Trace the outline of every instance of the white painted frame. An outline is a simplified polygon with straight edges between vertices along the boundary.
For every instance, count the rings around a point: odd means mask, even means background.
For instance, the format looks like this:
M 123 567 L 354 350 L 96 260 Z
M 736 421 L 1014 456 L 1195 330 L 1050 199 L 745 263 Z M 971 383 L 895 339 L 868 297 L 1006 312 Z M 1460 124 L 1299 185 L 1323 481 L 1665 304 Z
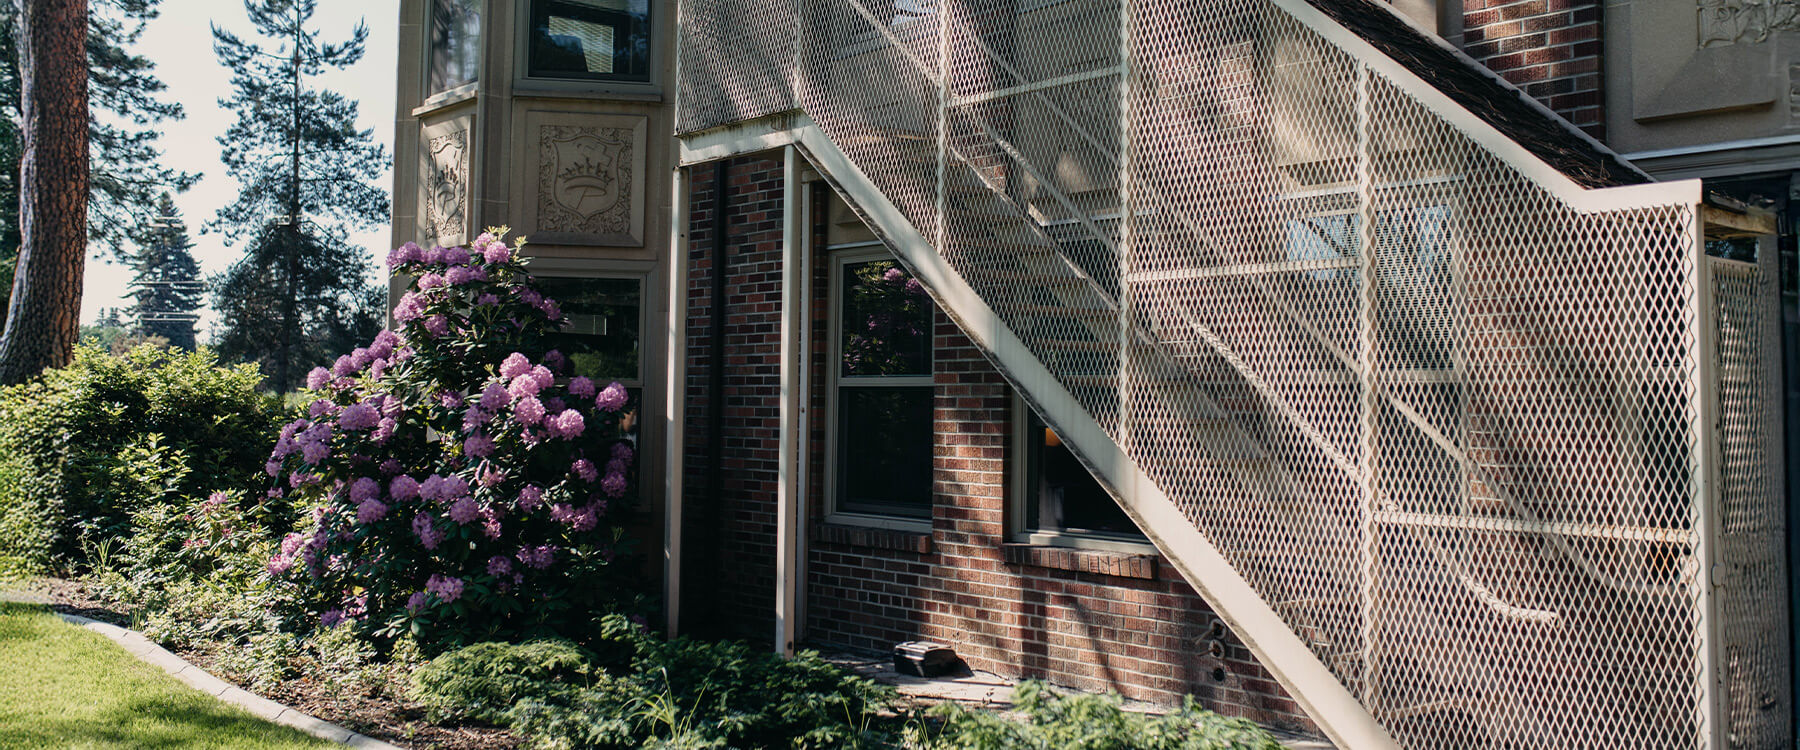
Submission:
M 666 378 L 663 434 L 665 441 L 664 450 L 663 589 L 666 633 L 679 634 L 683 543 L 684 497 L 687 348 L 687 284 L 689 272 L 689 223 L 691 207 L 691 188 L 685 168 L 677 166 L 672 171 L 667 293 L 662 301 L 666 306 L 665 344 L 664 349 Z
M 841 415 L 839 400 L 840 387 L 928 387 L 934 384 L 934 375 L 857 379 L 858 386 L 844 386 L 838 366 L 842 359 L 843 269 L 851 264 L 884 260 L 901 261 L 880 240 L 825 246 L 828 275 L 828 327 L 827 366 L 822 385 L 826 393 L 823 465 L 824 472 L 823 495 L 826 523 L 861 526 L 927 534 L 931 529 L 930 510 L 935 498 L 927 498 L 927 515 L 921 518 L 848 510 L 839 507 L 838 452 L 843 440 L 838 421 Z M 933 362 L 937 359 L 934 345 Z
M 783 149 L 784 166 L 780 353 L 779 375 L 780 387 L 777 505 L 776 516 L 776 653 L 792 657 L 803 629 L 800 611 L 806 581 L 805 544 L 806 494 L 805 461 L 808 415 L 807 380 L 811 300 L 810 284 L 811 268 L 807 256 L 811 223 L 807 187 L 802 178 L 804 163 L 798 151 L 792 145 Z

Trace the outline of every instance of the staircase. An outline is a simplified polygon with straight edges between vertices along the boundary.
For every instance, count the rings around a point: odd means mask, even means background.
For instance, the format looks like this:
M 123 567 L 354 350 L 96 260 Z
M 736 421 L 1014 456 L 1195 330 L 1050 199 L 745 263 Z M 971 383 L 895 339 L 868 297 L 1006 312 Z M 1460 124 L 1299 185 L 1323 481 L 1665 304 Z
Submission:
M 740 81 L 780 82 L 805 120 L 800 144 L 1175 563 L 1340 746 L 1701 748 L 1733 745 L 1788 721 L 1786 688 L 1764 672 L 1734 694 L 1778 694 L 1763 710 L 1722 713 L 1720 594 L 1713 589 L 1717 410 L 1756 410 L 1752 401 L 1720 402 L 1707 364 L 1724 337 L 1752 335 L 1719 321 L 1712 278 L 1721 261 L 1701 254 L 1701 205 L 1693 183 L 1590 190 L 1572 181 L 1308 3 L 1299 0 L 942 2 L 929 13 L 903 13 L 884 0 L 688 0 L 683 6 L 681 129 L 689 133 L 782 110 L 783 97 Z M 1766 509 L 1779 501 L 1751 491 L 1735 502 Z

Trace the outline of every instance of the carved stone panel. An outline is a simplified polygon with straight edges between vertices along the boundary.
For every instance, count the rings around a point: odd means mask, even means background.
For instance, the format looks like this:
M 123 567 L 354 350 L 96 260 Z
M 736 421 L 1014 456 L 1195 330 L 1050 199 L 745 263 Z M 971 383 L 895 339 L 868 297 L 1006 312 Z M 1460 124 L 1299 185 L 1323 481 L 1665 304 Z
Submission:
M 535 169 L 530 183 L 534 225 L 531 230 L 532 239 L 567 244 L 642 246 L 643 240 L 645 141 L 645 118 L 602 114 L 532 112 L 527 132 L 533 140 Z
M 420 140 L 417 222 L 421 241 L 448 246 L 466 242 L 470 237 L 471 203 L 472 118 L 464 115 L 422 124 Z
M 425 182 L 427 196 L 425 211 L 426 225 L 439 244 L 456 244 L 461 242 L 466 231 L 469 184 L 468 133 L 467 129 L 459 129 L 431 138 L 427 142 L 427 151 L 430 165 Z
M 1699 46 L 1704 47 L 1749 42 L 1764 43 L 1772 32 L 1800 30 L 1800 0 L 1699 0 Z

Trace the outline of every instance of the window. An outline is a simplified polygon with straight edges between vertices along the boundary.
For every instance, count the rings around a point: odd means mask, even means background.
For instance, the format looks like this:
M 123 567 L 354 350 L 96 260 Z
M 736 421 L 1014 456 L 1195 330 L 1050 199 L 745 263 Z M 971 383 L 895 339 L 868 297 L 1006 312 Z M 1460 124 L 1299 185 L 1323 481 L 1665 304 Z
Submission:
M 570 322 L 563 330 L 552 336 L 551 345 L 570 359 L 572 375 L 582 375 L 605 383 L 616 380 L 631 387 L 641 383 L 639 358 L 642 281 L 638 278 L 563 278 L 538 278 L 538 283 L 545 296 L 557 302 Z
M 1053 538 L 1073 535 L 1143 542 L 1141 531 L 1110 494 L 1062 442 L 1060 436 L 1019 399 L 1023 445 L 1022 480 L 1024 521 L 1033 541 L 1049 541 Z
M 915 519 L 929 518 L 931 508 L 933 459 L 932 327 L 935 310 L 922 285 L 881 249 L 875 253 L 841 253 L 834 259 L 832 405 L 832 493 L 836 512 Z
M 614 380 L 625 386 L 630 399 L 622 410 L 622 423 L 627 441 L 637 445 L 643 380 L 640 365 L 642 278 L 622 278 L 538 277 L 535 282 L 544 296 L 557 302 L 570 324 L 549 338 L 548 344 L 569 359 L 571 376 L 585 376 L 597 381 L 601 388 Z
M 531 77 L 639 82 L 649 82 L 650 58 L 650 21 L 648 0 L 532 0 L 527 72 Z
M 480 0 L 432 0 L 429 24 L 429 75 L 427 97 L 476 81 L 478 74 L 480 31 Z

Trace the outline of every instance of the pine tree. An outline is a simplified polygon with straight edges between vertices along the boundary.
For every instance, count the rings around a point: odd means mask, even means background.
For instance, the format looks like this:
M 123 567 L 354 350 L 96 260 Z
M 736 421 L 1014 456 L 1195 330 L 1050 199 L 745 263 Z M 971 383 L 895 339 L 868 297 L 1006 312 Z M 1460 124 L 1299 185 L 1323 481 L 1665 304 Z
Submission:
M 20 251 L 4 332 L 0 334 L 0 384 L 10 385 L 26 381 L 47 368 L 64 366 L 71 360 L 79 328 L 78 317 L 85 257 L 89 168 L 88 132 L 89 100 L 85 54 L 88 0 L 21 0 L 18 27 L 18 73 L 21 86 L 19 208 L 21 232 Z
M 136 217 L 151 213 L 161 192 L 186 190 L 199 176 L 159 165 L 160 152 L 154 144 L 164 123 L 185 118 L 181 104 L 160 99 L 166 85 L 155 76 L 153 61 L 129 51 L 143 33 L 146 24 L 158 16 L 160 0 L 93 0 L 92 12 L 88 13 L 86 51 L 92 116 L 88 128 L 92 156 L 88 227 L 90 247 L 112 259 L 125 260 Z M 18 217 L 11 207 L 18 205 L 20 83 L 14 35 L 18 15 L 13 2 L 0 2 L 0 207 L 0 254 L 17 249 L 19 241 Z
M 135 239 L 138 249 L 126 262 L 134 273 L 130 295 L 134 302 L 129 311 L 130 329 L 139 335 L 166 339 L 171 346 L 191 351 L 195 348 L 197 311 L 203 303 L 204 286 L 199 267 L 190 251 L 193 244 L 170 194 L 164 193 L 159 200 L 154 214 L 144 221 Z
M 214 51 L 232 74 L 233 94 L 219 103 L 240 116 L 222 138 L 222 160 L 242 188 L 238 200 L 222 208 L 206 229 L 248 241 L 245 256 L 214 283 L 214 304 L 222 329 L 217 345 L 223 356 L 258 361 L 272 374 L 272 386 L 283 392 L 293 387 L 299 372 L 374 335 L 380 314 L 368 306 L 377 292 L 367 279 L 366 251 L 347 242 L 348 227 L 376 224 L 387 218 L 388 194 L 370 182 L 380 174 L 388 158 L 369 131 L 355 128 L 357 102 L 307 83 L 327 69 L 351 66 L 363 57 L 368 31 L 360 22 L 347 41 L 328 45 L 310 25 L 315 0 L 244 0 L 252 24 L 274 49 L 214 27 Z

